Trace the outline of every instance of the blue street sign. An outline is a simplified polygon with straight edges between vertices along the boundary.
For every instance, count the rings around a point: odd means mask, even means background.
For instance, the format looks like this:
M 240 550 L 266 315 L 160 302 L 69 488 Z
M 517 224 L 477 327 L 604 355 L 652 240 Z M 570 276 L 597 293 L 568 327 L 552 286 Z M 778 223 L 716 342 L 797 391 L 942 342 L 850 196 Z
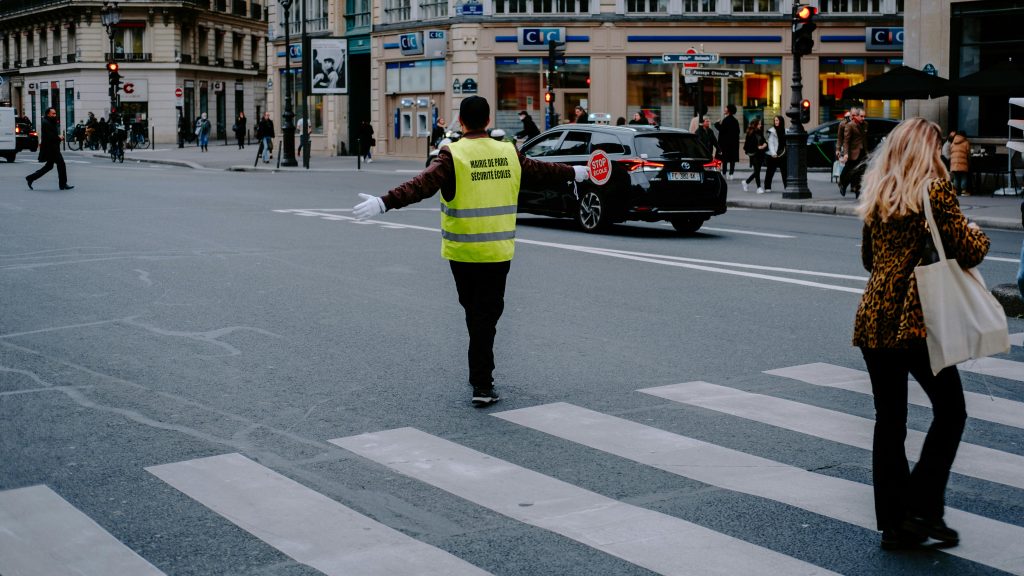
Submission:
M 706 53 L 702 54 L 665 54 L 661 57 L 664 63 L 702 63 L 709 64 L 718 63 L 719 59 L 719 54 L 715 53 Z

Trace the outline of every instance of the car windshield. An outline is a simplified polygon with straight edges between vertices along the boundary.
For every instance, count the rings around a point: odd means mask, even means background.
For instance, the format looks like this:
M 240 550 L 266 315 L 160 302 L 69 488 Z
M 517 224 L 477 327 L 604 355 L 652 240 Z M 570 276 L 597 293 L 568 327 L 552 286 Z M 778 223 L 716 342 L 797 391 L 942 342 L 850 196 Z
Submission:
M 683 158 L 707 158 L 708 154 L 693 135 L 673 133 L 658 133 L 647 135 L 638 135 L 635 139 L 637 154 L 646 154 L 648 158 L 663 158 L 667 156 Z

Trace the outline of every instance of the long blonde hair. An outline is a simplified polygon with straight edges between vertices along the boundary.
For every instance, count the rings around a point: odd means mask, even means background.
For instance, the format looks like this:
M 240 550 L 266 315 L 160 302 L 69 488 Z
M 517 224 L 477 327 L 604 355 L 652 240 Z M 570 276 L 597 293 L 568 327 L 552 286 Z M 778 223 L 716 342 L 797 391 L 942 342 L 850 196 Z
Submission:
M 859 214 L 868 225 L 877 217 L 883 222 L 894 216 L 901 216 L 911 213 L 917 213 L 922 207 L 922 188 L 930 181 L 937 178 L 949 179 L 949 173 L 941 159 L 942 136 L 938 125 L 923 118 L 915 117 L 902 122 L 891 132 L 882 145 L 871 157 L 864 179 L 863 191 L 858 208 Z

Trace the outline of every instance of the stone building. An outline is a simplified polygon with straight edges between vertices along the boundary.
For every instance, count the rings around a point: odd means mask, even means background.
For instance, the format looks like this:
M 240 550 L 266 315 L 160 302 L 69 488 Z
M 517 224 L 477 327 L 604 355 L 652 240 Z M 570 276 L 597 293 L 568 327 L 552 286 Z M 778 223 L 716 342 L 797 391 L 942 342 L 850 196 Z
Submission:
M 106 64 L 110 59 L 119 63 L 125 87 L 120 104 L 128 120 L 155 135 L 156 143 L 175 143 L 177 118 L 183 114 L 190 122 L 202 112 L 208 112 L 217 139 L 228 137 L 237 112 L 244 110 L 249 119 L 257 117 L 266 107 L 266 66 L 265 55 L 266 17 L 264 5 L 254 0 L 221 0 L 125 1 L 115 3 L 121 19 L 108 29 L 100 20 L 109 2 L 85 0 L 27 0 L 16 2 L 0 2 L 0 79 L 0 101 L 24 111 L 37 125 L 46 107 L 55 106 L 63 127 L 74 126 L 92 112 L 98 117 L 106 116 L 110 105 Z

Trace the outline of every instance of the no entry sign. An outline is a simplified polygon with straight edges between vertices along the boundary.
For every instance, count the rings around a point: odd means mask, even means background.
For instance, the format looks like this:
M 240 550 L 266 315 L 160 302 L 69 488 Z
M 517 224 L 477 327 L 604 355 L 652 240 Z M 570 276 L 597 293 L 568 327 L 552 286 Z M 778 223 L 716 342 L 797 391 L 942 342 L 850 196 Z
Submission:
M 600 150 L 596 150 L 591 155 L 588 162 L 588 167 L 590 179 L 595 185 L 603 185 L 608 182 L 611 176 L 611 163 L 609 158 L 605 152 Z

